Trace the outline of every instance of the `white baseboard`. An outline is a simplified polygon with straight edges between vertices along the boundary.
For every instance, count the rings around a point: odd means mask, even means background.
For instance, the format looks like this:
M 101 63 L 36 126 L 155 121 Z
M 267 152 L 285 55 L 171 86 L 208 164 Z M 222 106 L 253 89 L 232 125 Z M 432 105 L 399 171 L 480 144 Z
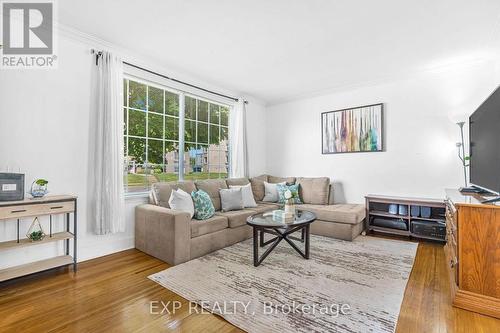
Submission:
M 86 261 L 92 259 L 107 255 L 126 250 L 130 249 L 135 247 L 134 240 L 134 236 L 128 236 L 123 238 L 104 240 L 106 239 L 94 239 L 90 242 L 82 244 L 78 250 L 82 255 L 78 255 L 78 262 Z

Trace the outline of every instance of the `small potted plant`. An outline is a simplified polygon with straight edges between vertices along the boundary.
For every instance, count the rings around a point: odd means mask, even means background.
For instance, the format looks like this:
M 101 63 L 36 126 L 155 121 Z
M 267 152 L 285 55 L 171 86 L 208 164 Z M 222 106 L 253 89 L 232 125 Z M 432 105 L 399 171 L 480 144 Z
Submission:
M 46 235 L 43 230 L 41 225 L 38 219 L 38 217 L 35 217 L 26 235 L 28 239 L 32 242 L 40 241 L 43 240 Z
M 44 179 L 37 179 L 31 184 L 31 189 L 29 194 L 31 194 L 33 198 L 41 198 L 47 194 L 48 192 L 47 187 L 48 181 Z

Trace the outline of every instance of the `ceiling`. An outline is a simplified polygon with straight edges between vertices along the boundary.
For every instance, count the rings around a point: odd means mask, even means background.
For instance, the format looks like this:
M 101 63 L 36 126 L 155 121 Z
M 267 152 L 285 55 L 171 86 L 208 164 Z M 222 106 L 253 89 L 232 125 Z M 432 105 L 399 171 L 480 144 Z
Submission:
M 58 22 L 117 45 L 149 56 L 165 66 L 239 93 L 254 96 L 269 104 L 273 104 L 314 94 L 422 71 L 456 62 L 477 60 L 497 54 L 499 45 L 500 0 L 422 0 L 416 1 L 404 0 L 272 0 L 126 0 L 58 0 Z

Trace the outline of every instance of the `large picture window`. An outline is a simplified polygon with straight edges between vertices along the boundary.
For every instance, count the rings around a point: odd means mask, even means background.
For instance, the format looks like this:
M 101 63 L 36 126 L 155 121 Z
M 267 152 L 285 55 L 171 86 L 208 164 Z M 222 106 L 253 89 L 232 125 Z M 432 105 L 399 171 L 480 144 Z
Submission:
M 172 181 L 180 179 L 193 180 L 198 179 L 221 178 L 227 177 L 229 166 L 229 150 L 228 123 L 230 107 L 213 101 L 194 96 L 182 94 L 167 88 L 127 78 L 124 81 L 124 100 L 125 184 L 127 192 L 140 192 L 147 191 L 152 183 L 163 181 Z M 185 110 L 183 119 L 180 108 L 180 98 L 184 99 Z M 184 147 L 182 154 L 179 152 L 181 144 L 180 135 L 183 135 Z M 179 134 L 179 125 L 184 121 L 184 133 Z M 179 158 L 183 158 L 184 168 L 180 169 Z

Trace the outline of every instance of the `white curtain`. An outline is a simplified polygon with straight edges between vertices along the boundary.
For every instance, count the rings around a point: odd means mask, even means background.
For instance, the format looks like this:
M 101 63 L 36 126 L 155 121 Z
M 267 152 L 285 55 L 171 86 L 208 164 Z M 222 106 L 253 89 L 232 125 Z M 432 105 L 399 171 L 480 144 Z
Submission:
M 246 106 L 244 100 L 240 98 L 230 114 L 230 147 L 231 149 L 230 154 L 231 162 L 230 177 L 234 178 L 245 177 L 249 176 L 248 171 L 247 133 L 246 130 Z
M 124 168 L 123 107 L 123 65 L 121 59 L 109 52 L 103 51 L 97 62 L 93 59 L 90 126 L 89 201 L 94 232 L 100 234 L 123 232 L 125 228 L 124 217 L 124 195 L 123 172 Z

